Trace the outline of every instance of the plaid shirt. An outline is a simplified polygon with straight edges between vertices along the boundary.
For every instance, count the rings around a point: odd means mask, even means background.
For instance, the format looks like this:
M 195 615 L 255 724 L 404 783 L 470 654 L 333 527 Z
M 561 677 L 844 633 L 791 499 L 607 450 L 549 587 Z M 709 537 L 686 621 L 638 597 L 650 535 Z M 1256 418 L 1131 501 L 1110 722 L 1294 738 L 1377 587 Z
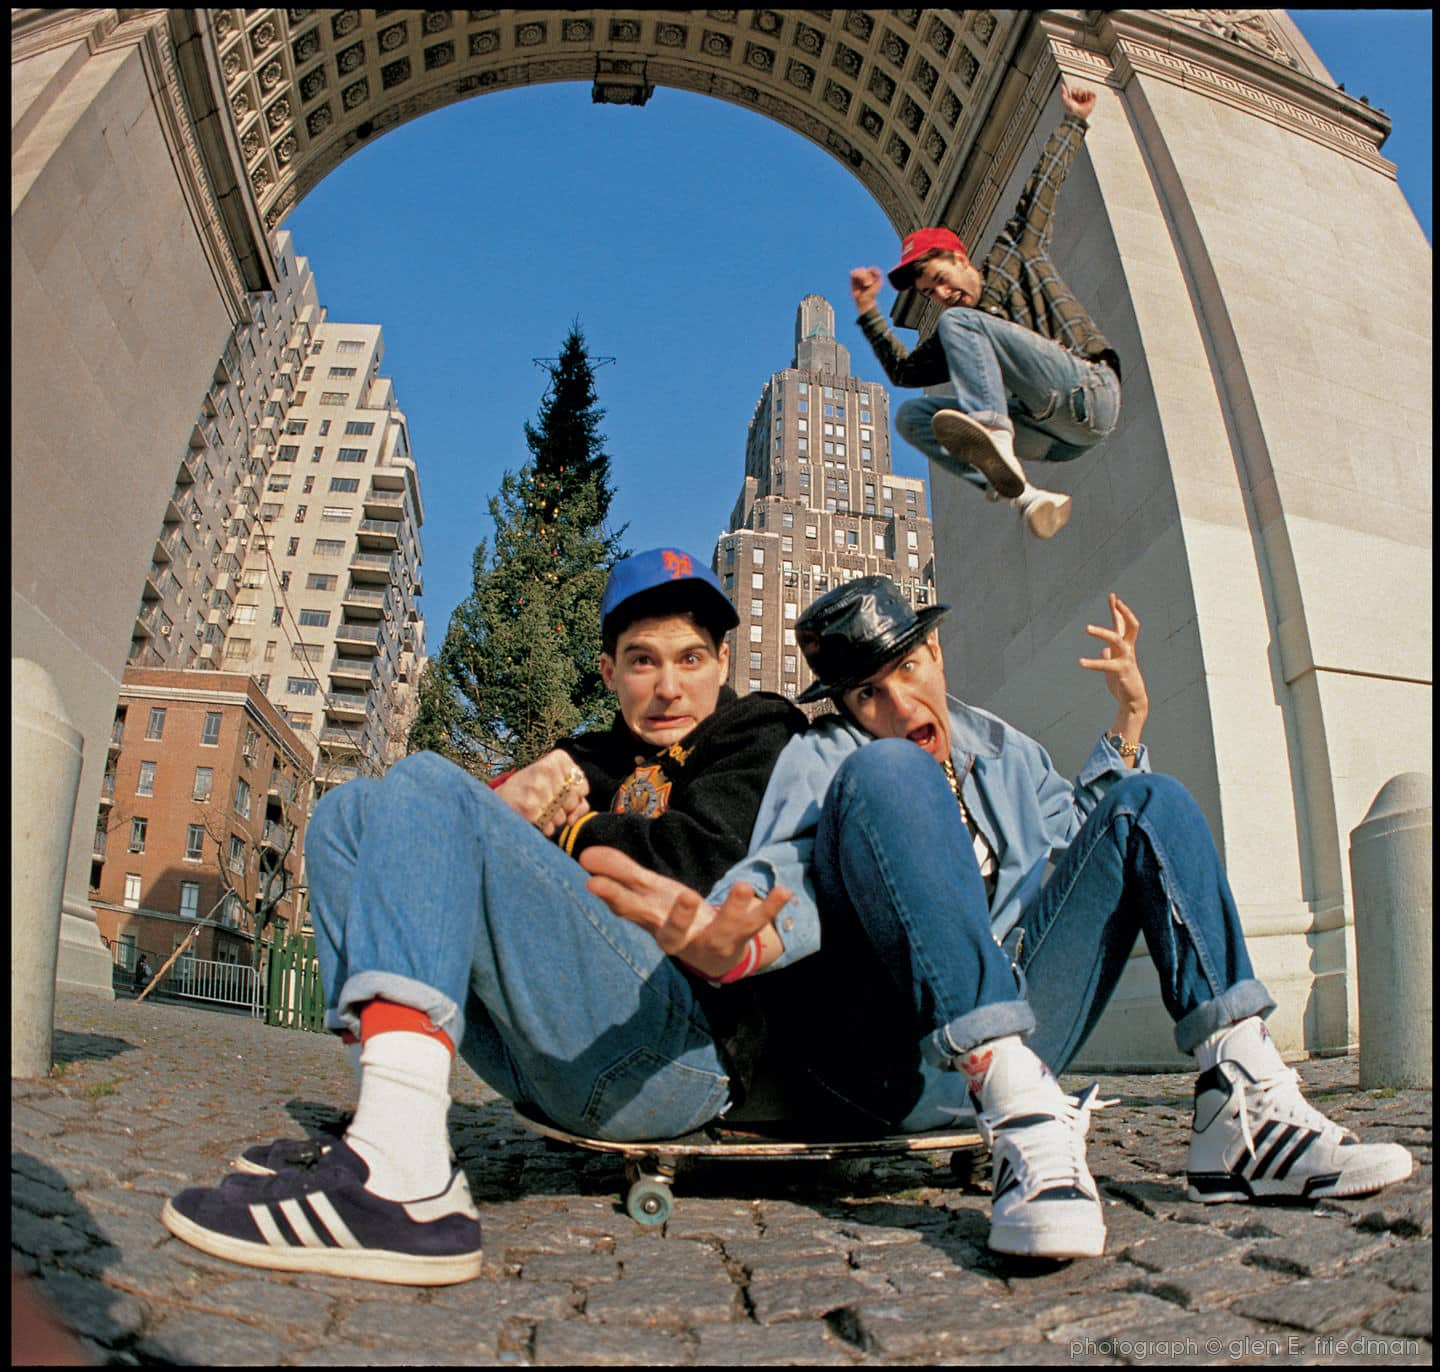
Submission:
M 1088 128 L 1081 118 L 1067 114 L 1047 143 L 1013 213 L 981 267 L 983 286 L 977 308 L 1021 324 L 1088 360 L 1107 362 L 1119 376 L 1119 358 L 1056 270 L 1049 254 L 1056 197 Z M 949 370 L 940 340 L 933 332 L 911 352 L 894 335 L 877 307 L 860 316 L 858 321 L 890 381 L 897 386 L 922 387 L 949 381 Z

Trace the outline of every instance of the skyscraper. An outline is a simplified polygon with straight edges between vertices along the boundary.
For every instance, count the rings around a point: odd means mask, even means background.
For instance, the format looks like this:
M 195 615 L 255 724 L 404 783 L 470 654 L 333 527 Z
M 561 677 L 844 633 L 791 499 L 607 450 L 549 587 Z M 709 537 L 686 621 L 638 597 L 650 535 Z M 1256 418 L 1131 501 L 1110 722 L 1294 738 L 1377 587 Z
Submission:
M 794 355 L 790 367 L 773 373 L 764 386 L 748 431 L 744 480 L 726 531 L 718 539 L 712 564 L 741 616 L 731 650 L 729 682 L 739 693 L 763 689 L 794 696 L 813 679 L 796 646 L 794 626 L 798 615 L 820 594 L 842 581 L 869 574 L 890 575 L 916 606 L 935 602 L 934 542 L 923 479 L 901 477 L 892 472 L 888 394 L 883 386 L 851 376 L 848 350 L 835 338 L 833 307 L 820 295 L 807 295 L 797 308 Z
M 424 520 L 419 481 L 406 424 L 391 381 L 379 374 L 384 348 L 380 326 L 320 321 L 313 331 L 261 498 L 258 530 L 251 540 L 224 650 L 224 667 L 257 674 L 261 689 L 317 754 L 317 792 L 359 774 L 377 775 L 402 754 L 425 646 L 425 627 L 416 602 L 422 590 L 419 530 Z

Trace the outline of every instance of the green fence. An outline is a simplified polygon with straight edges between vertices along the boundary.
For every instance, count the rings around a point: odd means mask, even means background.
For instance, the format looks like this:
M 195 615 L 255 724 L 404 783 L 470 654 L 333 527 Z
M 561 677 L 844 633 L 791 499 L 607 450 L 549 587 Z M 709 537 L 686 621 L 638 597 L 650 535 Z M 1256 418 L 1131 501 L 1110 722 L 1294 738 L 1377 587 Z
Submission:
M 323 1032 L 324 996 L 313 937 L 291 933 L 278 938 L 269 950 L 266 983 L 266 1024 Z

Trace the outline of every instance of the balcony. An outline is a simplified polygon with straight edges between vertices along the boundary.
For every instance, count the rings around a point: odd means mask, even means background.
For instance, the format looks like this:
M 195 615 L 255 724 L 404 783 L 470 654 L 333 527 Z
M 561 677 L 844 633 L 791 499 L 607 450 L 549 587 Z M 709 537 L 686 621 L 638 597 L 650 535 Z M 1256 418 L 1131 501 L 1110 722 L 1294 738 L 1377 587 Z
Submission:
M 326 706 L 327 713 L 334 717 L 337 721 L 363 723 L 367 714 L 368 692 L 336 689 L 332 688 Z
M 403 494 L 406 484 L 405 471 L 403 467 L 383 466 L 376 469 L 372 474 L 372 489 L 399 492 Z
M 320 745 L 330 754 L 351 754 L 358 755 L 362 748 L 358 730 L 330 727 L 324 727 L 319 734 Z
M 262 839 L 263 846 L 280 853 L 285 851 L 289 842 L 289 836 L 284 826 L 278 823 L 268 822 L 264 825 Z
M 349 565 L 353 579 L 357 582 L 388 584 L 392 578 L 392 568 L 394 560 L 391 555 L 357 550 L 351 557 Z
M 374 677 L 374 669 L 372 663 L 366 658 L 345 657 L 337 654 L 331 661 L 329 674 L 333 682 L 361 683 L 368 689 Z
M 387 595 L 387 591 L 363 589 L 352 584 L 342 593 L 342 608 L 349 614 L 357 618 L 369 620 L 380 618 L 384 614 Z
M 357 536 L 360 547 L 367 549 L 387 549 L 393 551 L 399 547 L 400 537 L 400 525 L 396 522 L 365 518 L 358 523 Z
M 372 485 L 365 495 L 363 502 L 366 515 L 378 519 L 403 519 L 404 509 L 404 491 L 396 492 L 379 489 L 372 480 Z
M 176 486 L 186 486 L 194 484 L 198 474 L 199 459 L 197 453 L 194 449 L 187 449 L 180 461 L 177 471 Z
M 267 795 L 279 799 L 284 805 L 294 802 L 296 791 L 294 779 L 276 770 L 272 770 L 267 789 Z
M 359 766 L 336 764 L 322 762 L 318 769 L 316 780 L 318 786 L 328 788 L 357 778 L 359 774 Z
M 114 801 L 116 778 L 115 773 L 107 773 L 103 776 L 99 802 L 103 805 L 112 805 Z
M 358 648 L 370 653 L 378 652 L 380 644 L 380 627 L 354 624 L 342 624 L 336 629 L 335 640 L 337 646 L 343 644 Z

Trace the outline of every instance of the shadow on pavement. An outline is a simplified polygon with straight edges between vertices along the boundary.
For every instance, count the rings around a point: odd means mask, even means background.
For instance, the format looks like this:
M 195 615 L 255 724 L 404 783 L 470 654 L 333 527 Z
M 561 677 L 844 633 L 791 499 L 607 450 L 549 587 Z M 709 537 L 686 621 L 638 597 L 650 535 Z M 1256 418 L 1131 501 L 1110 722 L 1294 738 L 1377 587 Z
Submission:
M 53 1056 L 56 1063 L 65 1063 L 86 1060 L 107 1060 L 136 1050 L 136 1045 L 122 1039 L 107 1035 L 69 1031 L 57 1028 L 54 1032 Z

